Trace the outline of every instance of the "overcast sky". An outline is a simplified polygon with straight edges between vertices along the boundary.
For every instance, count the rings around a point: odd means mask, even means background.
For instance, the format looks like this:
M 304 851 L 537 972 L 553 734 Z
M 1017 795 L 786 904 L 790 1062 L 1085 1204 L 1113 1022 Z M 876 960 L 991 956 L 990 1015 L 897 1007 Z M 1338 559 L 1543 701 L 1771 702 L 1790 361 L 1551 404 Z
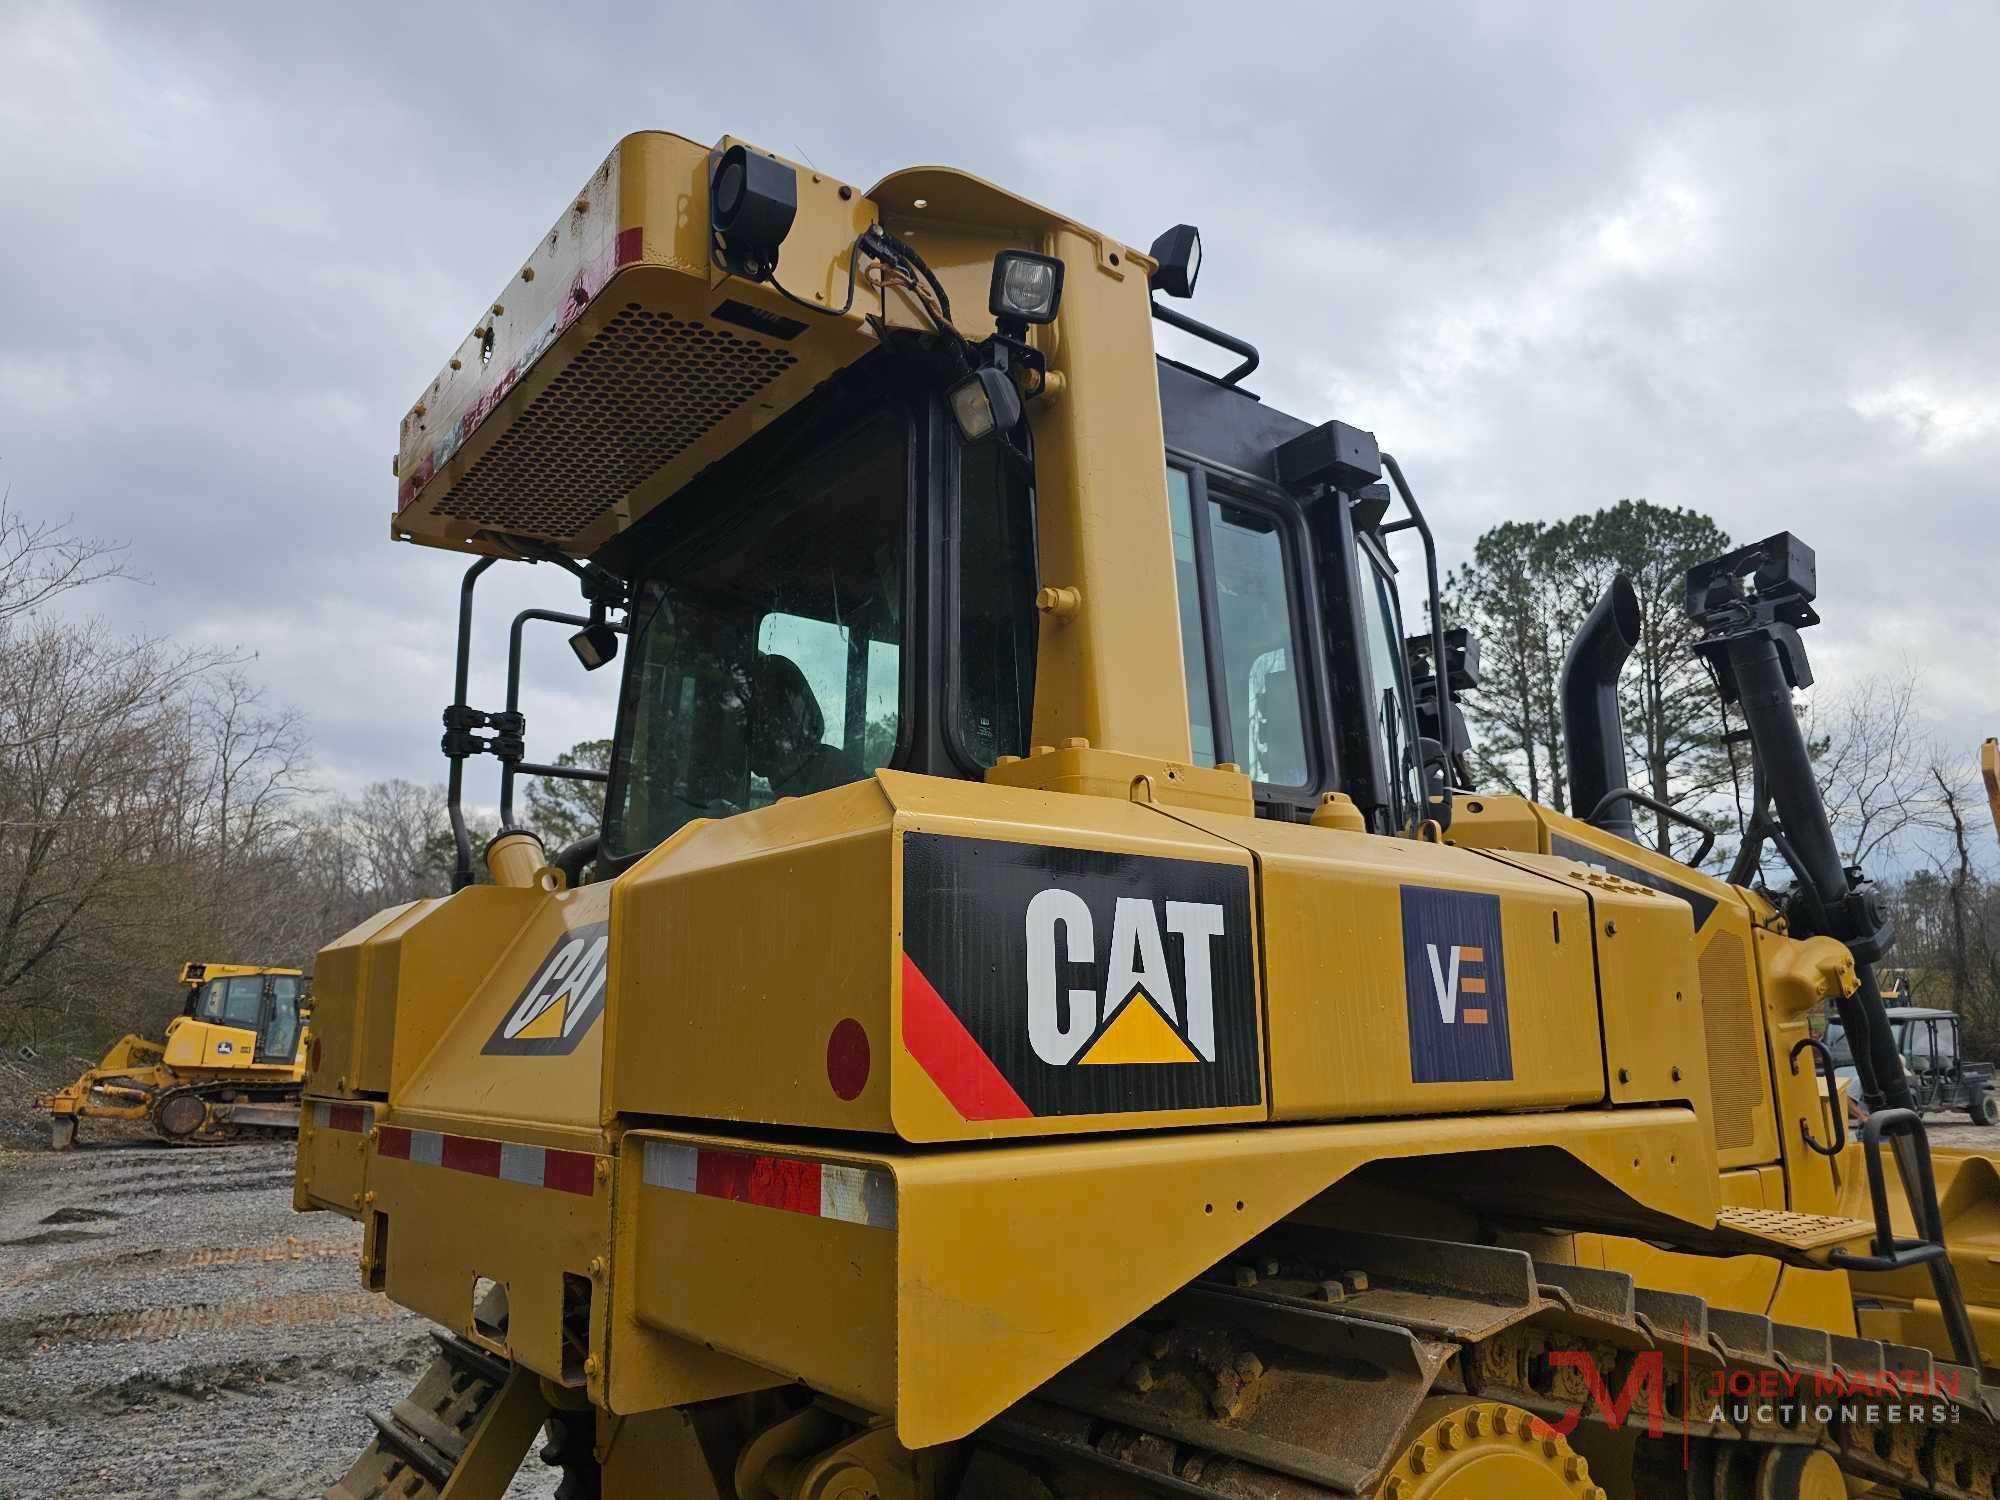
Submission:
M 1555 517 L 1631 496 L 1707 510 L 1742 541 L 1790 528 L 1819 549 L 1822 625 L 1809 640 L 1823 682 L 1919 667 L 1935 727 L 1965 752 L 2000 727 L 1989 600 L 2000 555 L 2000 91 L 2000 8 L 1992 4 L 1061 6 L 394 5 L 46 5 L 0 0 L 0 473 L 18 507 L 124 540 L 149 585 L 105 585 L 90 602 L 116 626 L 244 646 L 273 695 L 309 711 L 326 785 L 346 791 L 386 774 L 439 779 L 437 711 L 448 696 L 457 555 L 388 542 L 398 418 L 618 136 L 652 126 L 708 141 L 731 131 L 864 186 L 906 164 L 941 163 L 973 171 L 1142 246 L 1176 220 L 1200 225 L 1207 255 L 1194 313 L 1262 346 L 1261 392 L 1293 413 L 1373 428 L 1403 461 L 1455 562 L 1481 529 L 1504 518 Z M 552 632 L 528 666 L 531 751 L 609 732 L 609 672 L 586 680 Z M 573 588 L 546 566 L 490 590 L 475 702 L 498 706 L 503 621 L 525 601 L 572 607 Z

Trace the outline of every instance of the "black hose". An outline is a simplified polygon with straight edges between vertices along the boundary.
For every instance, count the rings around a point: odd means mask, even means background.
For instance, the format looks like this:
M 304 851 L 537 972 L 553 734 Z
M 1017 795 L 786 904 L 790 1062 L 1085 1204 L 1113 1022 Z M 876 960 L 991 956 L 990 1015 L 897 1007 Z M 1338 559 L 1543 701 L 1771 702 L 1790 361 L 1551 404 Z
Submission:
M 598 859 L 601 849 L 602 833 L 595 833 L 565 846 L 549 863 L 564 873 L 569 889 L 581 885 L 583 870 Z

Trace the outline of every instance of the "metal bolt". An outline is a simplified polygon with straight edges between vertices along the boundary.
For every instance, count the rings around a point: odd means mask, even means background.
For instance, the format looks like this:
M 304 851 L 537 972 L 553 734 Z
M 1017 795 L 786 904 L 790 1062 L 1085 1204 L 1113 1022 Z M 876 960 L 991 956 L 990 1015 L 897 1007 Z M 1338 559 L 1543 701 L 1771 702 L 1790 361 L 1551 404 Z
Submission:
M 1257 1285 L 1258 1279 L 1257 1271 L 1253 1267 L 1245 1265 L 1237 1265 L 1232 1268 L 1232 1278 L 1234 1285 L 1240 1288 L 1251 1288 Z
M 1086 750 L 1090 748 L 1091 742 L 1087 737 L 1067 737 L 1061 741 L 1061 748 L 1072 750 Z
M 1564 1460 L 1562 1470 L 1564 1478 L 1571 1482 L 1581 1482 L 1588 1478 L 1588 1467 L 1586 1462 L 1580 1455 L 1570 1454 Z
M 504 305 L 500 304 L 494 304 L 492 308 L 492 315 L 497 318 L 499 316 L 504 315 L 505 311 Z
M 594 1169 L 595 1180 L 601 1183 L 609 1180 L 611 1172 L 611 1165 L 609 1159 L 604 1157 L 598 1157 Z
M 591 1354 L 586 1357 L 583 1368 L 587 1378 L 595 1378 L 601 1370 L 601 1363 L 597 1355 Z
M 367 1205 L 373 1205 L 377 1200 L 377 1193 L 373 1190 L 367 1190 L 363 1195 L 362 1202 Z
M 587 1270 L 589 1277 L 593 1280 L 602 1280 L 606 1272 L 606 1262 L 601 1256 L 592 1258 L 588 1263 Z
M 1239 1378 L 1246 1382 L 1255 1380 L 1264 1372 L 1264 1366 L 1260 1358 L 1252 1351 L 1245 1351 L 1235 1356 L 1234 1369 Z
M 449 361 L 449 367 L 453 370 L 458 370 L 462 368 L 462 363 L 458 358 L 454 358 Z
M 1275 1257 L 1264 1257 L 1260 1263 L 1260 1273 L 1266 1277 L 1275 1277 L 1279 1275 L 1280 1269 L 1280 1262 Z
M 1142 1360 L 1134 1363 L 1125 1371 L 1122 1382 L 1126 1387 L 1136 1392 L 1143 1393 L 1151 1390 L 1155 1383 L 1153 1374 L 1149 1364 Z
M 535 270 L 531 267 L 524 267 L 521 272 L 521 279 L 525 282 L 532 282 L 535 276 Z
M 1317 1300 L 1336 1302 L 1345 1300 L 1346 1289 L 1339 1280 L 1327 1280 L 1319 1283 L 1313 1294 Z
M 1350 1292 L 1358 1294 L 1369 1290 L 1370 1282 L 1366 1272 L 1359 1270 L 1351 1270 L 1344 1273 L 1342 1280 Z

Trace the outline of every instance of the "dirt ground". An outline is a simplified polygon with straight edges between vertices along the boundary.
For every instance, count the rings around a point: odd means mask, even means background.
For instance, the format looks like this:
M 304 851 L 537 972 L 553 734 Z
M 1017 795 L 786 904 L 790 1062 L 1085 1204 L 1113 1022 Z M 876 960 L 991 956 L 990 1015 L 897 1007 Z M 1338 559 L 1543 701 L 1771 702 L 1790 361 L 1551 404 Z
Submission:
M 365 1410 L 384 1410 L 407 1391 L 433 1351 L 423 1321 L 358 1286 L 358 1226 L 330 1214 L 298 1215 L 291 1210 L 292 1146 L 280 1143 L 179 1149 L 103 1139 L 71 1154 L 0 1146 L 0 1496 L 100 1500 L 282 1500 L 319 1496 L 372 1436 Z M 509 1497 L 552 1496 L 555 1476 L 530 1457 Z

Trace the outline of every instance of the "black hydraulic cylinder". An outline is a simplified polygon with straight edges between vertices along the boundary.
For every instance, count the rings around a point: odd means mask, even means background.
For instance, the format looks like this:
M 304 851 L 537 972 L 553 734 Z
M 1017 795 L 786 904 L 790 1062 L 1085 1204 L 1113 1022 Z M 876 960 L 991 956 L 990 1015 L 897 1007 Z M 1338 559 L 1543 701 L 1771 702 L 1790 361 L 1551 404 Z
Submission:
M 1619 572 L 1583 622 L 1566 655 L 1559 682 L 1570 807 L 1579 818 L 1589 818 L 1610 792 L 1627 787 L 1624 733 L 1617 695 L 1618 674 L 1640 636 L 1641 620 L 1637 595 L 1627 575 Z M 1621 799 L 1599 817 L 1598 827 L 1635 843 L 1637 832 L 1630 800 Z

